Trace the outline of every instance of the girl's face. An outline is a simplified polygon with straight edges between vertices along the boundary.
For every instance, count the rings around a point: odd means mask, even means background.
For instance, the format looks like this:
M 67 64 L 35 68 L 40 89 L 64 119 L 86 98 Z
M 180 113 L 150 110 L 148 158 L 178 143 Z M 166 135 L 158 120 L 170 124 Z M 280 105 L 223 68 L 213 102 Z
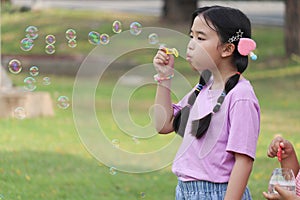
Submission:
M 209 26 L 202 15 L 198 15 L 194 20 L 193 24 L 191 28 L 190 36 L 191 38 L 187 48 L 187 52 L 186 59 L 191 65 L 195 70 L 200 71 L 207 69 L 213 70 L 218 66 L 221 60 L 221 43 L 216 31 L 212 29 L 212 25 Z

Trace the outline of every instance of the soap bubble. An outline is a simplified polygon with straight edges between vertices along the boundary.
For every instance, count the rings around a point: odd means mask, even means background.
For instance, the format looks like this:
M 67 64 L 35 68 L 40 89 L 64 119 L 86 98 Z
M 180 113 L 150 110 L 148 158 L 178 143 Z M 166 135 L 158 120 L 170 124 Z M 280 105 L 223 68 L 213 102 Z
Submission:
M 16 59 L 12 59 L 8 64 L 8 68 L 11 73 L 16 74 L 20 73 L 22 70 L 22 66 L 20 61 Z
M 77 45 L 77 41 L 74 39 L 68 41 L 68 46 L 71 48 L 75 48 Z
M 120 33 L 122 30 L 122 25 L 120 21 L 114 21 L 112 25 L 112 29 L 114 33 Z
M 110 169 L 109 170 L 111 175 L 116 175 L 117 173 L 117 169 L 114 167 L 110 167 Z
M 148 38 L 149 43 L 154 45 L 155 44 L 159 43 L 158 35 L 155 33 L 153 33 L 149 35 Z
M 24 108 L 22 107 L 18 107 L 14 109 L 13 116 L 17 119 L 22 119 L 26 118 L 26 112 Z M 1 200 L 1 197 L 0 199 Z
M 113 138 L 112 143 L 115 148 L 119 148 L 120 144 L 120 141 L 118 139 L 114 139 Z
M 55 52 L 55 46 L 52 44 L 48 44 L 47 46 L 46 44 L 45 51 L 47 54 L 54 54 Z
M 45 42 L 50 45 L 55 43 L 56 41 L 56 39 L 54 35 L 47 35 L 45 38 Z
M 43 85 L 50 85 L 51 83 L 51 79 L 48 77 L 43 77 Z
M 139 35 L 142 31 L 142 25 L 138 22 L 132 22 L 130 25 L 130 33 L 133 35 Z
M 33 48 L 34 44 L 32 39 L 26 38 L 25 38 L 21 40 L 20 43 L 20 48 L 24 51 L 29 51 Z
M 91 44 L 95 45 L 99 45 L 100 43 L 100 35 L 99 33 L 95 31 L 91 31 L 88 35 L 88 40 Z
M 37 76 L 39 73 L 39 68 L 36 66 L 32 66 L 31 68 L 30 66 L 29 72 L 31 76 Z
M 26 37 L 33 40 L 37 38 L 38 36 L 38 28 L 34 26 L 28 26 L 25 30 L 26 34 Z
M 32 77 L 26 77 L 24 80 L 24 89 L 28 91 L 34 91 L 36 88 L 36 80 Z
M 100 37 L 100 43 L 104 45 L 108 44 L 110 40 L 109 35 L 105 34 L 101 34 Z
M 68 97 L 66 96 L 59 96 L 57 100 L 57 106 L 62 109 L 67 109 L 70 105 L 70 101 Z
M 72 29 L 68 29 L 65 34 L 66 38 L 66 39 L 71 40 L 75 40 L 77 36 L 76 33 L 76 31 Z

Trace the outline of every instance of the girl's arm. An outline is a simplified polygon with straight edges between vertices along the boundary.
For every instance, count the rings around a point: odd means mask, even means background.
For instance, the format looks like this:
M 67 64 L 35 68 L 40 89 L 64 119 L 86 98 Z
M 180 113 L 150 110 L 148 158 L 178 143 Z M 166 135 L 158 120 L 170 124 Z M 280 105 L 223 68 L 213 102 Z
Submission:
M 235 163 L 232 171 L 230 177 L 225 197 L 225 200 L 241 200 L 244 192 L 246 188 L 248 180 L 252 170 L 253 163 L 253 159 L 248 156 L 243 154 L 235 153 Z
M 157 90 L 156 94 L 154 112 L 155 124 L 156 130 L 160 133 L 169 133 L 173 131 L 173 109 L 172 105 L 170 87 L 171 89 L 171 81 L 169 77 L 174 74 L 174 57 L 171 55 L 167 55 L 163 50 L 159 50 L 153 60 L 154 67 L 158 73 L 157 75 L 158 79 Z
M 157 85 L 157 89 L 155 101 L 155 107 L 154 111 L 155 117 L 155 124 L 156 130 L 160 133 L 169 133 L 173 131 L 173 109 L 172 104 L 170 90 L 171 82 L 170 80 L 166 80 Z
M 294 149 L 292 144 L 289 141 L 285 140 L 286 141 L 282 142 L 279 144 L 282 149 L 282 156 L 281 167 L 283 168 L 287 168 L 292 169 L 295 176 L 297 176 L 299 169 L 299 164 L 296 153 Z M 289 148 L 286 147 L 289 146 Z M 285 156 L 286 155 L 288 156 Z

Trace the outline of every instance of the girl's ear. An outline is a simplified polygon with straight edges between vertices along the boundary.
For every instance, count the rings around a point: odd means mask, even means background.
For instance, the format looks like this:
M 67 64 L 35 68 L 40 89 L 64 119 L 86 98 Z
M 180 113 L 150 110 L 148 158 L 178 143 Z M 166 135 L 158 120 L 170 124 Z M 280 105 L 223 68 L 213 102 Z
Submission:
M 222 52 L 221 56 L 224 58 L 224 57 L 228 57 L 232 55 L 235 49 L 235 45 L 231 43 L 227 43 L 223 45 Z

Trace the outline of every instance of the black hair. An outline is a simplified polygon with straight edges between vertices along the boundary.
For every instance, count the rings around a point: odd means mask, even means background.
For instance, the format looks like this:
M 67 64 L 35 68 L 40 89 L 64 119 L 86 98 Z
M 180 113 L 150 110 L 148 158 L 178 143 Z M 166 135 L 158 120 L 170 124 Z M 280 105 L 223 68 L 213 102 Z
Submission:
M 251 25 L 250 21 L 246 15 L 239 10 L 234 8 L 218 6 L 210 6 L 196 9 L 192 16 L 192 25 L 194 20 L 197 16 L 202 15 L 204 18 L 208 26 L 215 31 L 216 31 L 220 39 L 223 44 L 228 43 L 230 38 L 237 35 L 237 33 L 239 30 L 243 33 L 242 37 L 251 38 Z M 211 113 L 200 119 L 192 122 L 192 127 L 197 127 L 193 134 L 198 138 L 201 138 L 206 132 L 208 130 L 213 113 L 218 112 L 226 96 L 235 86 L 239 82 L 240 74 L 245 71 L 248 65 L 248 56 L 244 56 L 240 54 L 236 48 L 234 49 L 232 60 L 233 65 L 237 68 L 237 73 L 232 76 L 226 81 L 224 89 Z M 174 130 L 177 132 L 180 128 L 182 119 L 177 119 L 175 115 L 173 124 Z M 238 39 L 234 41 L 229 41 L 237 47 L 239 41 Z M 184 115 L 185 110 L 182 110 L 181 115 Z M 208 79 L 211 77 L 205 77 Z M 206 69 L 205 74 L 207 75 Z M 209 76 L 212 74 L 210 72 Z M 205 85 L 207 82 L 205 80 Z M 183 125 L 186 126 L 186 124 Z

